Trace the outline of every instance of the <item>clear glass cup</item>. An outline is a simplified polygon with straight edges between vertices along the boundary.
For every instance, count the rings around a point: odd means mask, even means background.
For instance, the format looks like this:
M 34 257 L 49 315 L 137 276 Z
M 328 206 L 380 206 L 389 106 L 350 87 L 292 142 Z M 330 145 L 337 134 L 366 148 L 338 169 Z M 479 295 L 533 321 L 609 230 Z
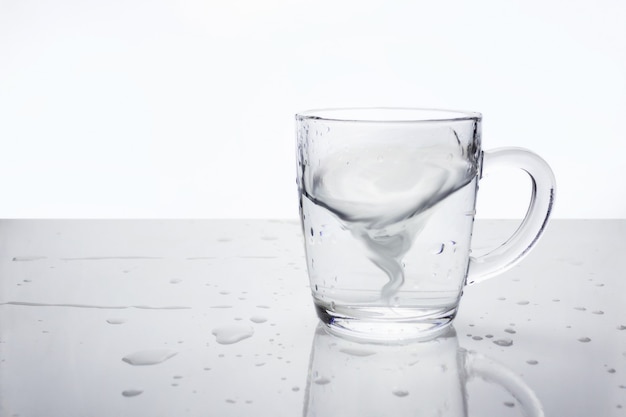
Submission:
M 443 110 L 400 108 L 348 108 L 307 111 L 296 115 L 297 133 L 297 179 L 302 227 L 311 289 L 318 316 L 335 333 L 357 338 L 381 341 L 430 337 L 443 331 L 455 317 L 464 286 L 497 275 L 517 263 L 530 250 L 544 230 L 553 206 L 555 187 L 554 175 L 545 161 L 532 152 L 517 148 L 505 148 L 483 153 L 481 147 L 481 117 L 480 113 Z M 520 168 L 532 179 L 532 195 L 527 213 L 519 228 L 505 243 L 483 256 L 471 258 L 470 249 L 478 181 L 484 173 L 503 167 Z

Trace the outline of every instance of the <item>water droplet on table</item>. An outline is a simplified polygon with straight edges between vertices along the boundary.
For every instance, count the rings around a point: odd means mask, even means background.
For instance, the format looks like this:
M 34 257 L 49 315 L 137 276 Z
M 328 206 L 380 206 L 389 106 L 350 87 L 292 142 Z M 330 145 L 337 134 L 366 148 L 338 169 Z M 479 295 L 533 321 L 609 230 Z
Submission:
M 392 391 L 393 395 L 394 395 L 398 397 L 405 397 L 409 395 L 409 392 L 406 390 L 399 389 L 395 389 Z
M 233 344 L 250 337 L 254 334 L 254 330 L 251 326 L 235 325 L 227 325 L 225 326 L 219 327 L 212 330 L 212 334 L 216 336 L 216 341 L 221 344 Z
M 42 256 L 19 256 L 17 257 L 13 257 L 12 260 L 14 262 L 27 262 L 41 260 L 46 259 L 46 257 Z
M 506 347 L 512 346 L 513 342 L 511 339 L 496 339 L 498 340 L 494 340 L 493 343 L 499 346 Z
M 143 391 L 142 390 L 134 389 L 128 389 L 130 390 L 126 390 L 122 391 L 122 395 L 125 397 L 134 397 L 139 395 L 143 393 Z
M 172 350 L 166 349 L 153 349 L 151 350 L 146 350 L 135 352 L 126 356 L 121 359 L 125 362 L 135 366 L 140 366 L 153 365 L 161 363 L 169 359 L 177 354 L 177 352 Z
M 250 317 L 250 321 L 251 321 L 258 324 L 263 323 L 267 321 L 267 318 L 263 316 L 257 315 Z

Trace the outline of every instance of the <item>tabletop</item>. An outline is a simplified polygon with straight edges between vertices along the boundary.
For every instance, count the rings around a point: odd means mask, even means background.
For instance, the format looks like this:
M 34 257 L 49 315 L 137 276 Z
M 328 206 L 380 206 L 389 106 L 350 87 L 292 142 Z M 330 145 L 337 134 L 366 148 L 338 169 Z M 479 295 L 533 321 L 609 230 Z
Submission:
M 308 285 L 301 229 L 297 221 L 265 220 L 5 220 L 0 221 L 0 416 L 44 417 L 101 416 L 238 416 L 350 415 L 358 407 L 382 415 L 403 415 L 422 406 L 423 415 L 513 416 L 525 415 L 568 416 L 626 416 L 626 220 L 553 220 L 533 252 L 514 268 L 486 282 L 466 287 L 452 331 L 435 341 L 389 346 L 358 344 L 329 335 L 318 325 Z M 476 221 L 473 247 L 477 253 L 506 239 L 516 222 L 502 220 Z

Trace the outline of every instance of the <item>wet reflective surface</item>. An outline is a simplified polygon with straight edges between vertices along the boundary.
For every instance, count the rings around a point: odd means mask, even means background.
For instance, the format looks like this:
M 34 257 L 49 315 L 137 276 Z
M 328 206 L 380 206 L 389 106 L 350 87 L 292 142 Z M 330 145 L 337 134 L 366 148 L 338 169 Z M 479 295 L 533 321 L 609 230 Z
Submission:
M 318 324 L 308 286 L 300 227 L 296 222 L 259 220 L 165 221 L 42 221 L 18 220 L 0 222 L 0 416 L 114 416 L 369 415 L 626 416 L 626 302 L 626 221 L 554 220 L 535 250 L 517 267 L 492 280 L 466 288 L 452 332 L 434 341 L 393 346 L 359 344 L 328 335 Z M 497 245 L 515 224 L 507 221 L 477 221 L 473 247 L 476 252 Z

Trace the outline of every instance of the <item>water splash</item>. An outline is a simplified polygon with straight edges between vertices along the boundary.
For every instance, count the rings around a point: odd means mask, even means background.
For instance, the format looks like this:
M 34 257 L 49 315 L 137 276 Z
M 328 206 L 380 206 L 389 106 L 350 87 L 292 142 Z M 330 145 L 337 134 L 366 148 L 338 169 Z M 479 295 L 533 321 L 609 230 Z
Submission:
M 328 210 L 336 216 L 355 238 L 365 245 L 368 258 L 387 275 L 389 281 L 381 288 L 381 299 L 391 304 L 393 297 L 400 289 L 405 281 L 402 259 L 410 248 L 414 238 L 424 227 L 428 219 L 430 209 L 472 181 L 476 174 L 475 166 L 464 158 L 462 148 L 456 142 L 429 147 L 410 149 L 385 146 L 369 146 L 351 150 L 348 165 L 343 158 L 330 158 L 309 176 L 303 174 L 301 194 L 315 204 Z M 452 151 L 453 160 L 448 159 Z

